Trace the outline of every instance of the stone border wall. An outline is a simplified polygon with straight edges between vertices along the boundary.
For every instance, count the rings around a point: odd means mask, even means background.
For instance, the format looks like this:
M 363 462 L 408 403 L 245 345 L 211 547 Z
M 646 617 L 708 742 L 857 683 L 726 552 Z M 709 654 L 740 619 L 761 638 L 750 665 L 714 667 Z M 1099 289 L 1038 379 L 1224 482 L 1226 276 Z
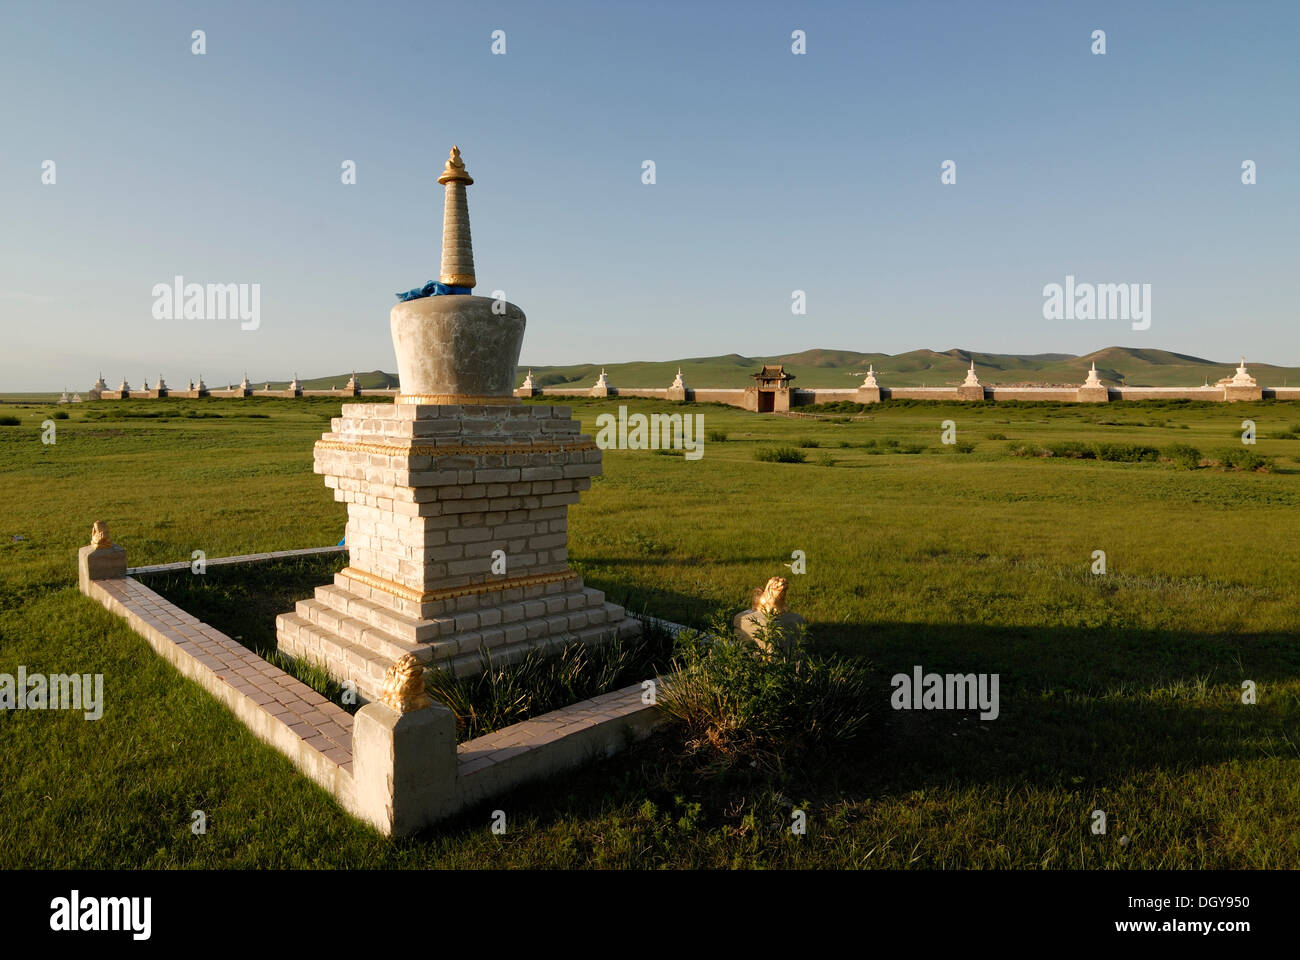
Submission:
M 288 757 L 298 769 L 333 795 L 342 808 L 388 835 L 403 836 L 528 781 L 545 778 L 593 759 L 612 755 L 632 741 L 649 735 L 664 719 L 655 706 L 642 703 L 640 683 L 548 713 L 457 745 L 454 714 L 442 704 L 402 714 L 382 703 L 369 703 L 352 715 L 241 644 L 182 610 L 129 575 L 95 579 L 94 552 L 83 551 L 78 563 L 81 592 L 125 620 L 167 661 L 230 709 L 256 736 Z M 344 548 L 328 547 L 207 560 L 210 566 L 340 551 Z M 135 568 L 138 573 L 189 569 L 187 562 Z M 656 621 L 675 632 L 686 628 L 666 621 Z

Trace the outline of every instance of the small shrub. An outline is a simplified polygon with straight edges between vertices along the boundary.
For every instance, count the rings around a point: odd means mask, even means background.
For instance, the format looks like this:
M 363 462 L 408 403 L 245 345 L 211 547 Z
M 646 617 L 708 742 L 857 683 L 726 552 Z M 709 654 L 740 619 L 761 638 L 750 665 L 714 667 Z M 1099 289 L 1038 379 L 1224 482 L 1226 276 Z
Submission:
M 975 447 L 975 443 L 968 441 L 959 441 L 952 445 L 953 453 L 964 454 L 968 454 L 974 451 Z
M 820 448 L 820 442 L 813 438 L 804 438 L 797 441 L 797 446 L 801 448 Z
M 1008 439 L 1006 435 L 1002 433 L 998 432 L 999 433 L 991 433 L 987 435 L 986 439 L 991 440 L 996 440 L 1003 441 Z
M 1165 451 L 1165 456 L 1172 460 L 1176 467 L 1183 469 L 1196 469 L 1199 465 L 1201 458 L 1201 453 L 1197 448 L 1187 444 L 1178 443 L 1171 446 Z
M 1023 457 L 1038 456 L 1039 452 L 1038 448 L 1024 441 L 1012 441 L 1007 444 L 1006 451 L 1009 455 L 1017 457 Z
M 838 461 L 828 452 L 822 452 L 818 457 L 816 461 L 817 464 L 823 466 L 831 467 L 835 466 Z
M 69 415 L 67 411 L 62 410 L 58 410 L 52 414 L 53 419 L 58 420 L 65 420 L 69 419 Z
M 1052 457 L 1083 459 L 1096 459 L 1096 453 L 1091 445 L 1075 441 L 1063 441 L 1047 444 L 1046 448 Z
M 710 442 L 726 442 L 728 439 L 728 435 L 726 432 L 718 430 L 708 430 L 706 433 L 706 439 Z
M 802 635 L 788 636 L 775 629 L 760 632 L 759 639 L 770 646 L 770 653 L 749 641 L 735 638 L 726 619 L 714 625 L 717 640 L 698 635 L 680 637 L 673 659 L 677 672 L 665 679 L 658 694 L 658 706 L 685 731 L 687 751 L 704 756 L 717 771 L 749 765 L 774 771 L 808 756 L 810 751 L 858 736 L 869 719 L 868 705 L 875 694 L 866 662 L 810 655 Z
M 909 443 L 907 444 L 902 444 L 897 447 L 896 452 L 909 455 L 922 453 L 929 448 L 926 445 Z
M 0 416 L 0 426 L 15 426 L 20 425 L 21 422 L 19 418 L 7 415 L 5 416 Z
M 1271 459 L 1256 453 L 1244 446 L 1240 448 L 1231 448 L 1222 452 L 1219 456 L 1219 462 L 1224 468 L 1242 471 L 1255 471 L 1263 469 L 1272 471 L 1272 464 Z
M 798 449 L 790 447 L 781 447 L 777 448 L 761 448 L 755 451 L 754 456 L 756 460 L 766 462 L 791 463 L 802 463 L 806 461 L 807 455 Z
M 1103 461 L 1120 462 L 1141 462 L 1159 460 L 1159 449 L 1150 446 L 1134 444 L 1098 443 L 1093 445 L 1096 458 Z
M 838 445 L 842 449 L 847 449 L 852 447 L 852 442 L 845 440 L 841 440 Z

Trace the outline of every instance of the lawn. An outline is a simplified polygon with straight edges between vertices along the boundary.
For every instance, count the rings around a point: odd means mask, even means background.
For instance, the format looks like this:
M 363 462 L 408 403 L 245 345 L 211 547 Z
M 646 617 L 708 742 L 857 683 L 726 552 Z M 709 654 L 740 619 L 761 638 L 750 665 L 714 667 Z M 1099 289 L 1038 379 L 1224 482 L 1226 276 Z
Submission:
M 865 737 L 780 776 L 702 776 L 670 734 L 556 782 L 524 788 L 409 841 L 392 842 L 354 821 L 198 687 L 182 679 L 124 624 L 75 590 L 76 550 L 102 518 L 136 565 L 337 543 L 346 515 L 311 469 L 311 445 L 338 412 L 338 399 L 97 402 L 67 408 L 53 445 L 40 442 L 52 404 L 0 404 L 19 424 L 0 427 L 0 673 L 104 673 L 107 705 L 98 722 L 70 712 L 0 712 L 0 865 L 10 867 L 579 867 L 1300 867 L 1300 626 L 1294 592 L 1300 524 L 1300 404 L 882 404 L 860 419 L 804 420 L 691 404 L 712 435 L 700 461 L 642 451 L 606 451 L 605 473 L 570 513 L 570 558 L 589 583 L 631 609 L 694 625 L 746 606 L 750 591 L 774 574 L 790 575 L 790 605 L 809 619 L 816 646 L 868 660 L 880 678 L 879 707 Z M 972 713 L 891 711 L 888 678 L 919 664 L 927 671 L 1000 674 L 1001 716 L 982 722 Z M 1253 418 L 1271 472 L 1012 454 L 1009 447 L 1077 443 L 1199 448 L 1207 464 L 1237 450 L 1243 418 Z M 575 401 L 587 434 L 617 400 Z M 804 452 L 804 463 L 761 462 L 755 453 L 784 446 Z M 492 807 L 507 811 L 507 834 L 488 830 Z M 807 835 L 789 833 L 793 808 L 807 812 Z M 959 447 L 940 443 L 943 420 L 954 420 Z M 1106 810 L 1108 833 L 1092 835 L 1090 813 Z M 207 834 L 190 833 L 192 811 L 206 811 Z M 669 411 L 668 405 L 629 399 L 631 411 Z M 1256 683 L 1258 703 L 1241 703 L 1244 680 Z M 791 574 L 792 552 L 803 551 L 807 573 Z M 1091 573 L 1097 550 L 1105 552 L 1106 574 Z

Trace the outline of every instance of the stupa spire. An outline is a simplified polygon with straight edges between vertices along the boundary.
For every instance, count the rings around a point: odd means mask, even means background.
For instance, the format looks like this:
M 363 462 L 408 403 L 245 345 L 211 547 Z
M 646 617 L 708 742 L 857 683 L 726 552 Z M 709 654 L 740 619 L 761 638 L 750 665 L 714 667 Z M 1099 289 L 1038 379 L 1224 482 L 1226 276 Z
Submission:
M 443 231 L 440 282 L 450 286 L 473 288 L 476 283 L 466 192 L 465 188 L 474 182 L 467 171 L 457 146 L 453 146 L 438 182 L 445 186 Z

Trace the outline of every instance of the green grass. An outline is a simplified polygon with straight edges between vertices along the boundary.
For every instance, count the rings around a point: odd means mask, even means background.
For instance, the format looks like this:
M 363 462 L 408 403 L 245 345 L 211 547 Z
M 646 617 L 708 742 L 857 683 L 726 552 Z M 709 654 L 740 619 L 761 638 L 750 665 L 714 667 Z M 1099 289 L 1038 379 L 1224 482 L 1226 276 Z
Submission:
M 350 713 L 359 706 L 344 699 L 342 685 L 332 679 L 326 671 L 304 661 L 295 661 L 276 650 L 275 616 L 293 610 L 296 601 L 312 597 L 316 586 L 331 582 L 334 574 L 348 565 L 344 554 L 275 559 L 267 562 L 211 566 L 200 576 L 188 570 L 141 575 L 138 580 L 189 613 L 210 624 L 322 694 Z
M 0 671 L 104 673 L 105 717 L 92 723 L 70 713 L 0 712 L 0 865 L 44 867 L 905 867 L 1151 868 L 1300 867 L 1300 642 L 1293 589 L 1300 571 L 1300 440 L 1278 438 L 1300 418 L 1295 404 L 875 405 L 863 420 L 839 423 L 758 416 L 708 403 L 691 405 L 727 443 L 706 443 L 702 460 L 608 450 L 603 475 L 570 513 L 570 558 L 591 585 L 632 609 L 702 627 L 715 611 L 736 612 L 770 575 L 790 575 L 790 605 L 810 621 L 814 650 L 868 661 L 879 682 L 879 699 L 861 735 L 807 770 L 703 777 L 670 734 L 613 759 L 496 799 L 410 841 L 391 842 L 356 822 L 196 685 L 184 680 L 123 622 L 76 592 L 74 558 L 94 519 L 104 519 L 134 565 L 332 544 L 342 536 L 345 512 L 311 469 L 311 445 L 338 412 L 337 399 L 89 402 L 72 409 L 53 446 L 39 442 L 51 403 L 5 404 L 21 423 L 0 430 L 0 478 L 6 507 L 0 537 Z M 1006 444 L 1190 445 L 1218 457 L 1230 430 L 1248 416 L 1259 425 L 1254 454 L 1271 459 L 1273 470 L 1183 469 L 1166 460 L 1132 462 L 1010 455 Z M 988 723 L 968 714 L 889 711 L 887 677 L 918 664 L 936 672 L 999 672 L 1002 716 Z M 833 470 L 760 461 L 756 449 L 788 447 L 807 437 L 836 452 Z M 600 411 L 664 409 L 648 400 L 576 401 L 587 434 Z M 1008 436 L 956 457 L 940 443 L 943 419 L 955 419 L 960 437 Z M 489 833 L 489 812 L 499 806 L 510 818 L 505 838 Z M 808 812 L 807 836 L 788 833 L 792 808 Z M 1106 809 L 1110 833 L 1092 837 L 1088 817 Z M 207 835 L 189 833 L 192 810 L 208 812 Z M 1259 704 L 1240 704 L 1242 680 L 1258 684 Z M 807 554 L 807 574 L 789 574 L 793 550 Z M 1090 574 L 1093 551 L 1106 551 L 1107 574 Z

